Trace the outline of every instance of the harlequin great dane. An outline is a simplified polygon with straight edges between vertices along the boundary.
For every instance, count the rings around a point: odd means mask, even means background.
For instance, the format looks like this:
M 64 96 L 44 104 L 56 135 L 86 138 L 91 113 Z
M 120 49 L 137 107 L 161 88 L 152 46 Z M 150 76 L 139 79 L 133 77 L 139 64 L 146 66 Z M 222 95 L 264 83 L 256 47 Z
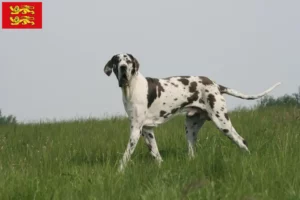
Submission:
M 141 134 L 144 137 L 151 154 L 160 164 L 162 160 L 156 143 L 153 128 L 165 122 L 181 112 L 186 115 L 185 125 L 188 148 L 188 154 L 190 158 L 194 158 L 194 146 L 198 132 L 206 120 L 212 120 L 217 127 L 221 131 L 241 148 L 249 152 L 246 141 L 239 135 L 232 125 L 227 110 L 225 100 L 223 94 L 231 95 L 239 98 L 251 100 L 259 98 L 265 95 L 281 84 L 280 82 L 260 94 L 252 95 L 247 95 L 216 83 L 207 77 L 201 76 L 174 76 L 166 78 L 156 78 L 144 77 L 139 70 L 139 62 L 130 54 L 117 54 L 112 57 L 104 67 L 104 71 L 109 77 L 113 70 L 123 94 L 123 103 L 126 111 L 130 119 L 130 138 L 126 150 L 120 163 L 119 171 L 123 170 L 134 151 Z

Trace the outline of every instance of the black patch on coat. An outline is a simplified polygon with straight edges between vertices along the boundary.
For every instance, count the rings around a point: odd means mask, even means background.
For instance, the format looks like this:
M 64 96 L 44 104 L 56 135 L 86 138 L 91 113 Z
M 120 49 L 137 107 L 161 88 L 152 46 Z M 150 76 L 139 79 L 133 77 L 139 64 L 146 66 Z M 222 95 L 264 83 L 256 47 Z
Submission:
M 132 76 L 133 75 L 137 72 L 135 71 L 138 71 L 139 67 L 139 63 L 131 54 L 127 54 L 130 58 L 133 64 L 133 68 L 131 72 Z
M 193 96 L 192 94 L 191 96 L 186 99 L 191 103 L 194 101 L 195 101 L 200 97 L 198 96 L 199 92 L 197 90 L 194 94 L 193 92 Z
M 155 137 L 150 133 L 148 133 L 148 136 L 152 139 Z
M 224 134 L 225 133 L 228 133 L 230 131 L 227 129 L 223 129 Z
M 213 81 L 212 82 L 209 78 L 202 76 L 198 77 L 201 78 L 203 86 L 204 85 L 210 85 L 214 84 Z
M 162 110 L 161 112 L 160 110 L 160 117 L 168 118 L 171 114 L 172 113 L 167 113 L 167 112 Z M 174 109 L 171 111 L 172 112 Z
M 179 99 L 175 98 L 174 101 L 177 101 Z
M 198 97 L 199 92 L 197 90 L 196 92 L 191 95 L 191 96 L 187 98 L 187 102 L 185 102 L 181 104 L 181 108 L 185 107 L 185 106 L 190 104 L 195 101 L 198 100 L 199 96 Z
M 220 85 L 218 86 L 220 87 L 218 87 L 221 94 L 225 92 L 227 89 L 227 87 Z
M 216 117 L 219 118 L 221 116 L 218 114 L 216 114 Z
M 182 82 L 183 85 L 188 85 L 189 84 L 189 80 L 185 78 L 180 77 L 182 78 L 178 79 L 178 81 Z
M 160 117 L 163 117 L 167 112 L 162 110 L 161 112 L 160 110 Z
M 164 117 L 164 118 L 168 118 L 171 114 L 172 113 L 167 113 Z
M 173 114 L 177 112 L 179 108 L 175 108 L 171 110 L 172 115 Z
M 130 147 L 133 147 L 134 144 L 132 140 L 130 138 Z
M 224 111 L 224 107 L 221 107 L 221 111 Z
M 146 77 L 146 79 L 148 83 L 148 93 L 147 97 L 148 103 L 148 109 L 151 106 L 155 99 L 160 97 L 161 96 L 161 92 L 163 92 L 165 91 L 161 84 L 160 83 L 158 79 L 154 78 Z
M 165 83 L 164 85 L 167 86 L 169 85 Z
M 205 92 L 209 92 L 209 90 L 205 89 Z
M 136 71 L 134 67 L 131 72 L 132 75 L 134 75 Z
M 199 103 L 204 104 L 206 103 L 204 102 L 203 99 L 200 98 L 199 101 Z
M 228 113 L 224 113 L 225 118 L 228 120 L 229 120 L 229 118 Z
M 213 94 L 209 94 L 207 100 L 209 104 L 212 109 L 214 108 L 214 104 L 216 101 L 215 96 Z
M 178 87 L 178 85 L 173 83 L 171 83 L 173 86 Z
M 184 106 L 191 104 L 189 102 L 185 102 L 181 104 L 181 108 L 186 107 Z
M 194 92 L 195 92 L 197 88 L 197 84 L 194 80 L 194 82 L 191 82 L 189 89 L 189 92 L 193 93 Z

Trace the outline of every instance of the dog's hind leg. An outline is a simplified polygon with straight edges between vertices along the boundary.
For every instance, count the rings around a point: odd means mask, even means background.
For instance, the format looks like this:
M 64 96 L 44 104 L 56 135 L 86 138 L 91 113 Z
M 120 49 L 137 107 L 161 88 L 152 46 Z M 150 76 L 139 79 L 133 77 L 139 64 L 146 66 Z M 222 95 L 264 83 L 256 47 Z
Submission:
M 147 145 L 149 149 L 151 155 L 155 158 L 159 165 L 160 165 L 162 161 L 163 161 L 159 152 L 159 150 L 156 141 L 153 128 L 148 128 L 143 127 L 142 132 L 143 138 L 144 136 Z
M 193 158 L 194 158 L 194 149 L 197 138 L 197 135 L 201 127 L 202 127 L 206 120 L 205 119 L 201 119 L 199 114 L 196 114 L 192 116 L 186 116 L 185 125 L 186 135 L 188 146 L 188 155 L 190 159 Z
M 214 123 L 220 131 L 221 131 L 230 139 L 240 147 L 240 148 L 245 150 L 249 152 L 246 141 L 240 136 L 232 125 L 231 121 L 230 121 L 229 117 L 225 103 L 225 99 L 222 96 L 218 98 L 219 97 L 213 98 L 208 96 L 208 103 L 211 109 L 208 109 L 209 115 L 209 116 Z
M 230 139 L 235 143 L 242 149 L 247 150 L 245 151 L 249 152 L 247 145 L 247 142 L 240 136 L 232 125 L 230 120 L 228 119 L 227 119 L 223 121 L 219 121 L 221 120 L 217 117 L 215 116 L 211 116 L 212 120 L 218 128 L 221 131 Z

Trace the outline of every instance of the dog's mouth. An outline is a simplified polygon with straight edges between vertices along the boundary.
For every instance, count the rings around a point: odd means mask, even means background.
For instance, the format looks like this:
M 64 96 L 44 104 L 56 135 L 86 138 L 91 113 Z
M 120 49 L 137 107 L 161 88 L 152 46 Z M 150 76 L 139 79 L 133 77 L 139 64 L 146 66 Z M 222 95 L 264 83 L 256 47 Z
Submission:
M 128 80 L 125 74 L 120 78 L 119 83 L 119 87 L 127 86 L 128 84 Z

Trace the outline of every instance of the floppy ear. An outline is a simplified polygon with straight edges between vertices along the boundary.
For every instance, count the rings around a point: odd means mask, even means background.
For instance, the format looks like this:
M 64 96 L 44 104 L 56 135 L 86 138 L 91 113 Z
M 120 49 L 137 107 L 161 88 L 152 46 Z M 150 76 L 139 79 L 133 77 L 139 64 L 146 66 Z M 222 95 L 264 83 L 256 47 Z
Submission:
M 113 66 L 113 64 L 112 59 L 108 61 L 104 68 L 104 72 L 105 72 L 107 76 L 110 76 L 112 72 Z
M 132 72 L 132 74 L 133 74 L 139 70 L 139 63 L 136 58 L 135 58 L 130 54 L 128 54 L 131 59 L 133 63 L 133 68 L 134 68 Z

